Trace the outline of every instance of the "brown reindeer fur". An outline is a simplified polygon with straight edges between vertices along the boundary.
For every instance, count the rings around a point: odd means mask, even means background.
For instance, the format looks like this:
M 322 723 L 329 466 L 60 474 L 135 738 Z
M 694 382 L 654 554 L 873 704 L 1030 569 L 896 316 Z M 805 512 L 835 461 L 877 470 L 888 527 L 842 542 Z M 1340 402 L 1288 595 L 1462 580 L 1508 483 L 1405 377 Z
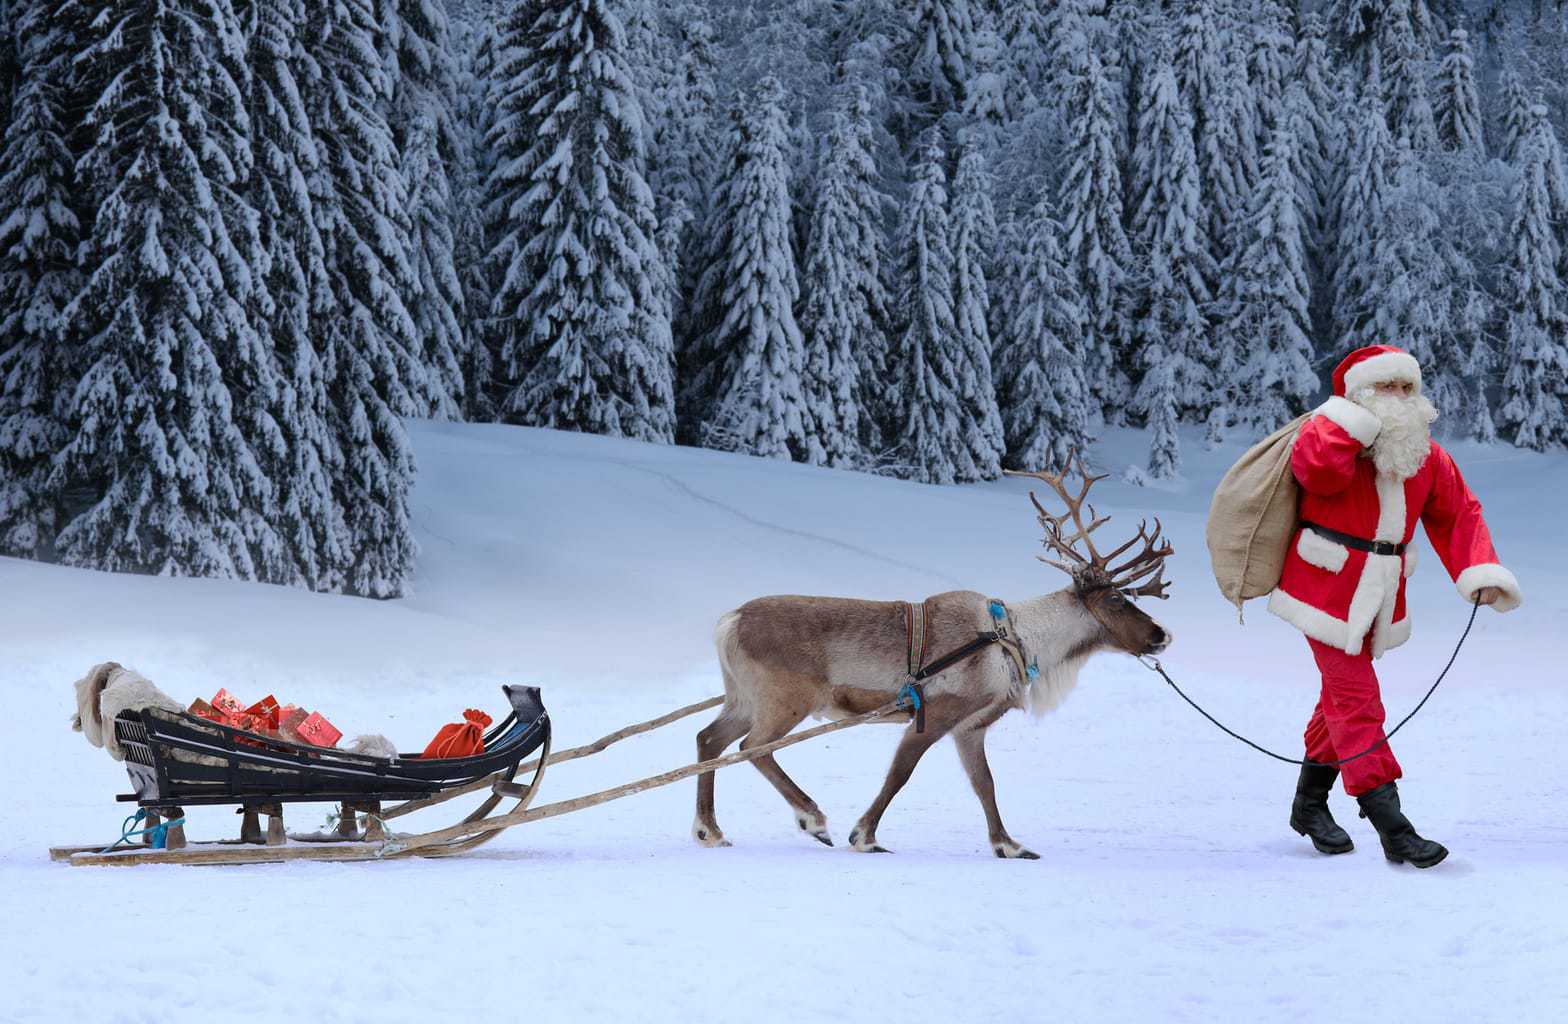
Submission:
M 721 617 L 715 632 L 726 700 L 718 718 L 697 735 L 698 759 L 713 759 L 738 738 L 744 750 L 782 737 L 808 716 L 838 718 L 877 709 L 893 700 L 908 679 L 908 636 L 904 603 L 807 596 L 775 596 L 756 599 Z M 1006 833 L 996 806 L 994 784 L 984 752 L 984 732 L 1010 709 L 1030 706 L 1039 714 L 1055 708 L 1075 684 L 1080 667 L 1095 651 L 1120 650 L 1141 654 L 1164 649 L 1169 633 L 1123 598 L 1069 589 L 1009 606 L 1012 629 L 1041 670 L 1035 681 L 1020 680 L 1011 657 L 995 644 L 925 680 L 926 726 L 920 733 L 909 723 L 880 793 L 851 832 L 851 843 L 858 850 L 881 851 L 874 834 L 883 814 L 926 750 L 950 732 L 984 811 L 993 852 L 999 857 L 1034 857 Z M 992 629 L 988 597 L 969 590 L 938 594 L 927 600 L 927 664 Z M 769 755 L 753 762 L 793 809 L 797 827 L 830 846 L 826 820 L 815 803 Z M 706 846 L 729 846 L 714 818 L 714 773 L 699 775 L 694 837 Z

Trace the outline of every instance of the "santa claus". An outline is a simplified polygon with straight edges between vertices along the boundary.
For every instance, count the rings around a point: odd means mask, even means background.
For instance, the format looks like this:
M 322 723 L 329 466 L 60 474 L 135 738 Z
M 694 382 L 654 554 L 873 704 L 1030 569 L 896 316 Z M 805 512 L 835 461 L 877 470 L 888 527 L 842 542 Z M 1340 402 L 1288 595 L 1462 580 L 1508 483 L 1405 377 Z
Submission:
M 1301 488 L 1300 522 L 1268 609 L 1305 633 L 1322 677 L 1322 693 L 1305 732 L 1306 756 L 1289 823 L 1325 854 L 1349 852 L 1353 842 L 1330 814 L 1326 798 L 1342 769 L 1333 763 L 1372 747 L 1376 749 L 1343 765 L 1344 787 L 1378 831 L 1387 859 L 1426 868 L 1447 856 L 1444 846 L 1419 836 L 1402 812 L 1395 781 L 1403 774 L 1383 735 L 1384 710 L 1372 661 L 1408 639 L 1412 628 L 1405 601 L 1405 582 L 1416 569 L 1416 551 L 1410 544 L 1418 519 L 1462 598 L 1506 612 L 1520 605 L 1522 597 L 1517 578 L 1499 563 L 1478 500 L 1467 487 L 1451 456 L 1429 436 L 1437 411 L 1421 391 L 1421 371 L 1414 357 L 1396 347 L 1377 345 L 1351 352 L 1333 372 L 1334 394 L 1303 424 L 1292 446 L 1291 466 Z

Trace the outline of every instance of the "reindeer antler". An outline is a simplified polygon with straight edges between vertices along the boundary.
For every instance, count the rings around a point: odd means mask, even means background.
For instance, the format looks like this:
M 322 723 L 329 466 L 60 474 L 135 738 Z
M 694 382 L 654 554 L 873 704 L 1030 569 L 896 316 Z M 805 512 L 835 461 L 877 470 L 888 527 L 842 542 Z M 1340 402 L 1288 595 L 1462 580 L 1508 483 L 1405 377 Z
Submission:
M 1154 533 L 1149 534 L 1146 521 L 1140 523 L 1138 534 L 1106 555 L 1101 555 L 1093 544 L 1091 533 L 1109 521 L 1109 516 L 1100 517 L 1086 499 L 1092 486 L 1107 476 L 1089 476 L 1080 453 L 1076 456 L 1076 471 L 1082 482 L 1076 495 L 1069 492 L 1065 480 L 1074 470 L 1075 458 L 1070 458 L 1060 473 L 1007 471 L 1008 475 L 1032 477 L 1046 482 L 1064 502 L 1068 511 L 1060 515 L 1053 515 L 1045 509 L 1033 491 L 1029 493 L 1045 533 L 1043 544 L 1051 551 L 1071 561 L 1065 562 L 1043 556 L 1039 559 L 1072 575 L 1076 583 L 1119 589 L 1131 596 L 1169 597 L 1164 590 L 1170 585 L 1163 578 L 1164 559 L 1174 552 L 1169 542 L 1161 543 L 1161 523 L 1156 517 Z M 1110 568 L 1110 562 L 1142 541 L 1143 549 L 1118 567 Z M 1074 533 L 1065 537 L 1063 530 L 1070 519 Z M 1135 588 L 1131 586 L 1152 574 L 1156 577 Z M 1086 509 L 1090 518 L 1086 524 L 1082 513 Z M 1085 550 L 1081 553 L 1076 546 L 1081 542 Z

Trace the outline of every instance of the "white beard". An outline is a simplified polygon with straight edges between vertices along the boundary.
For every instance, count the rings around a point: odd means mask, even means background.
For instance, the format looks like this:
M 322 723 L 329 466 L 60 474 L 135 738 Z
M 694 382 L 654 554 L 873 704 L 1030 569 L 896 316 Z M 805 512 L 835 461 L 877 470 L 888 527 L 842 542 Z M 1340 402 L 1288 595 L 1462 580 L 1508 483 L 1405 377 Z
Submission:
M 1431 440 L 1430 425 L 1438 416 L 1438 411 L 1424 395 L 1416 394 L 1408 397 L 1397 395 L 1378 395 L 1373 388 L 1364 388 L 1354 396 L 1354 401 L 1377 416 L 1381 423 L 1381 429 L 1369 452 L 1377 471 L 1399 480 L 1408 479 L 1418 472 L 1430 453 Z

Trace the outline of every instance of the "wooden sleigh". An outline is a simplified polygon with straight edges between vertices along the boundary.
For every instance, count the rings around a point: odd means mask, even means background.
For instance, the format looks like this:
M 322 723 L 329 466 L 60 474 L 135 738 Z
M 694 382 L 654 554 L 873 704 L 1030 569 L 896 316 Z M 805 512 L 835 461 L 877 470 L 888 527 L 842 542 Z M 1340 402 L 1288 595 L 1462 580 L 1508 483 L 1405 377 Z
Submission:
M 914 708 L 902 698 L 870 711 L 809 728 L 771 742 L 572 799 L 531 808 L 547 767 L 597 753 L 613 744 L 720 705 L 724 698 L 714 697 L 612 732 L 589 744 L 551 753 L 551 723 L 536 687 L 505 686 L 513 712 L 485 736 L 485 752 L 474 757 L 429 760 L 413 757 L 383 758 L 287 743 L 234 730 L 194 716 L 150 710 L 124 713 L 114 721 L 134 791 L 116 799 L 134 803 L 160 821 L 181 822 L 185 805 L 237 805 L 246 817 L 238 840 L 186 842 L 182 826 L 169 827 L 163 848 L 147 844 L 109 848 L 110 844 L 51 847 L 50 859 L 78 866 L 131 866 L 143 864 L 221 865 L 295 861 L 371 861 L 410 857 L 445 857 L 473 850 L 513 826 L 574 812 L 760 757 L 819 736 L 879 720 L 911 721 Z M 461 796 L 489 790 L 480 807 L 454 825 L 421 834 L 396 833 L 386 823 Z M 289 836 L 282 825 L 284 803 L 333 802 L 342 806 L 335 833 Z M 504 798 L 517 800 L 505 813 L 491 814 Z M 533 772 L 527 785 L 513 781 L 517 775 Z M 270 818 L 264 834 L 258 822 L 262 814 Z
M 504 686 L 512 712 L 484 736 L 483 752 L 470 757 L 425 759 L 412 754 L 386 758 L 287 742 L 233 729 L 196 716 L 153 709 L 123 712 L 113 723 L 134 792 L 116 798 L 139 805 L 149 823 L 138 846 L 52 847 L 51 858 L 79 865 L 159 863 L 242 863 L 293 860 L 371 860 L 401 852 L 386 827 L 386 820 L 486 787 L 492 792 L 460 825 L 484 819 L 506 797 L 518 799 L 517 809 L 526 808 L 537 792 L 549 754 L 551 723 L 536 687 Z M 239 840 L 188 843 L 181 823 L 185 806 L 236 805 L 244 817 Z M 336 832 L 289 836 L 284 829 L 284 804 L 323 802 L 340 805 Z M 500 834 L 497 828 L 410 850 L 422 856 L 444 856 L 472 849 Z M 526 787 L 513 783 L 523 760 L 542 750 Z M 263 814 L 269 819 L 265 834 L 259 824 Z M 154 834 L 165 840 L 155 847 Z

